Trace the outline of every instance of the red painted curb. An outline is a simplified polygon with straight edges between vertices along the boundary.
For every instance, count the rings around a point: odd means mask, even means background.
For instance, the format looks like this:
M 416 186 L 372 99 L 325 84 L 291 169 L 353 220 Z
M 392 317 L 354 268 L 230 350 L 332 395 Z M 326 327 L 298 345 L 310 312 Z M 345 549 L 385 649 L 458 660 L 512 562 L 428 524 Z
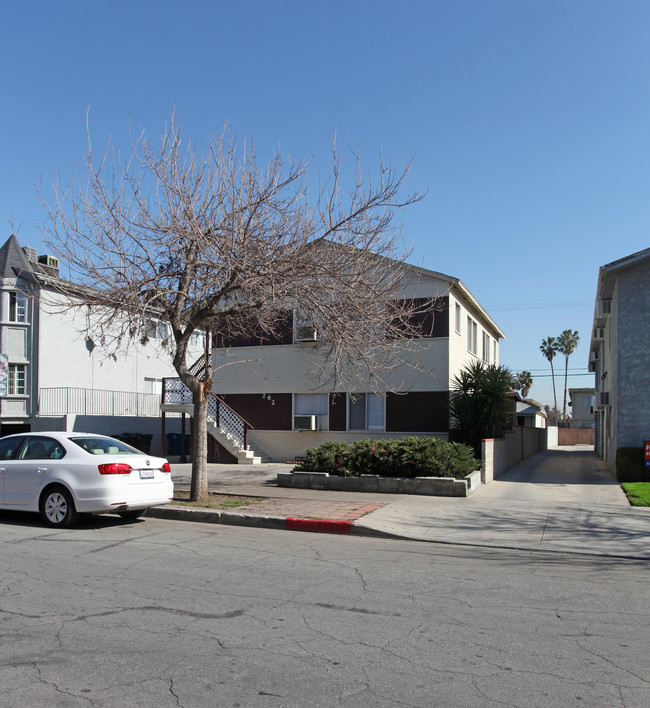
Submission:
M 350 534 L 352 521 L 324 520 L 318 520 L 287 517 L 285 521 L 285 528 L 288 530 L 293 530 L 339 534 Z

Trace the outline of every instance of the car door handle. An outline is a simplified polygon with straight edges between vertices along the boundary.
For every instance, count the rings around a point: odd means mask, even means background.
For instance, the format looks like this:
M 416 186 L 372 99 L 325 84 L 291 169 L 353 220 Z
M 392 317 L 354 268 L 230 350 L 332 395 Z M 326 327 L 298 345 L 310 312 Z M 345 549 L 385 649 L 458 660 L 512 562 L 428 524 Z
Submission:
M 40 473 L 47 472 L 47 467 L 38 467 L 37 470 Z

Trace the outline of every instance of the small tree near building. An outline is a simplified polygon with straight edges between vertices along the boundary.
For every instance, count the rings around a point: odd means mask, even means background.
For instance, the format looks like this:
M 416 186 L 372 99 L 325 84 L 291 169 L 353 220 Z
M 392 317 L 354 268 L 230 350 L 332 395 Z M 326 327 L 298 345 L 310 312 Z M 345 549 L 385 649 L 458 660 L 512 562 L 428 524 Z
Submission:
M 482 438 L 502 438 L 512 420 L 513 408 L 509 395 L 517 386 L 515 378 L 510 370 L 506 366 L 493 364 L 487 365 L 477 361 L 471 363 L 453 379 L 450 401 L 450 413 L 454 421 L 455 438 L 472 446 L 480 458 Z
M 413 303 L 404 293 L 402 261 L 406 257 L 394 219 L 396 211 L 421 199 L 417 193 L 402 196 L 408 169 L 396 170 L 381 160 L 375 173 L 366 176 L 356 155 L 350 183 L 343 183 L 341 151 L 334 140 L 330 173 L 314 190 L 309 187 L 307 161 L 292 162 L 278 154 L 260 168 L 254 150 L 245 144 L 240 150 L 233 135 L 226 128 L 203 146 L 185 139 L 173 113 L 169 124 L 154 143 L 142 132 L 133 138 L 126 159 L 108 149 L 97 161 L 89 147 L 82 183 L 65 188 L 55 180 L 53 201 L 44 200 L 49 213 L 49 244 L 70 270 L 71 286 L 60 280 L 58 287 L 70 296 L 69 307 L 87 307 L 92 313 L 93 327 L 117 347 L 147 336 L 153 317 L 171 325 L 169 354 L 180 379 L 192 392 L 194 413 L 191 499 L 207 495 L 207 396 L 214 375 L 206 348 L 206 375 L 195 374 L 187 357 L 189 341 L 197 330 L 230 337 L 253 332 L 261 338 L 278 332 L 288 309 L 298 311 L 302 321 L 319 327 L 320 376 L 341 383 L 363 371 L 367 379 L 379 382 L 399 359 L 400 343 L 418 334 L 408 320 Z

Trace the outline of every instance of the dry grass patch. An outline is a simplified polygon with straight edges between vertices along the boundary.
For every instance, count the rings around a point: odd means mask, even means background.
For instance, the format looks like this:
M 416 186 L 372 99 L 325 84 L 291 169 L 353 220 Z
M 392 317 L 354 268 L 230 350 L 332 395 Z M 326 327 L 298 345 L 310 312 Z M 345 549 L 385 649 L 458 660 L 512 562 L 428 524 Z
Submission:
M 191 507 L 196 508 L 203 508 L 223 510 L 238 508 L 264 501 L 266 497 L 254 497 L 237 495 L 214 493 L 210 492 L 205 500 L 193 502 L 188 499 L 190 495 L 188 491 L 176 491 L 172 501 L 174 505 Z

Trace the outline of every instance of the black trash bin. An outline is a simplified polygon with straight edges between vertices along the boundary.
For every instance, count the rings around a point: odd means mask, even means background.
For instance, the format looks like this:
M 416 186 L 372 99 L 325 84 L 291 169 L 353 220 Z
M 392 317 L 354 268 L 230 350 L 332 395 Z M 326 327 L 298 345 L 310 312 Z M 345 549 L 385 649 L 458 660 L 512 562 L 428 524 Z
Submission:
M 112 437 L 125 443 L 132 446 L 137 448 L 137 438 L 134 434 L 130 433 L 124 433 L 120 434 L 116 434 L 112 435 Z
M 150 454 L 151 443 L 153 435 L 149 434 L 131 433 L 123 433 L 121 434 L 111 436 L 125 443 L 146 454 Z
M 181 433 L 167 433 L 167 455 L 178 456 L 181 454 Z
M 137 442 L 134 446 L 141 451 L 146 454 L 150 454 L 151 446 L 151 442 L 154 435 L 148 434 L 136 434 Z

